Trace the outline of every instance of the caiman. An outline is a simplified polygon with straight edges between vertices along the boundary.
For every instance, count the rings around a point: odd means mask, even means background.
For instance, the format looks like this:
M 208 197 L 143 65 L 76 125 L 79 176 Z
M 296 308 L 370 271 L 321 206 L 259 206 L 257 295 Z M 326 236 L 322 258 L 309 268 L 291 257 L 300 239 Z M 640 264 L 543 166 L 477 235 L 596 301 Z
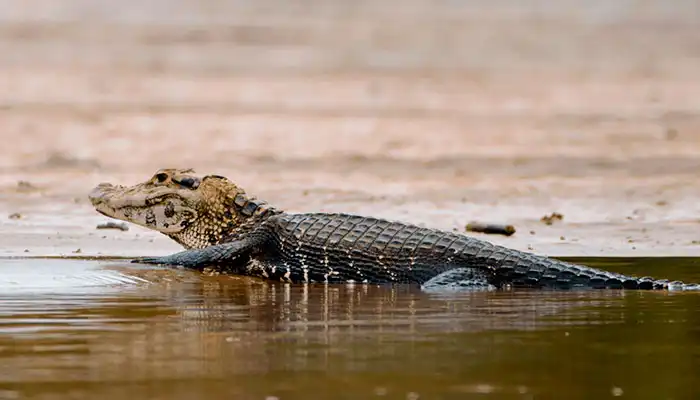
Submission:
M 252 276 L 293 283 L 419 284 L 423 287 L 502 289 L 515 287 L 564 289 L 587 288 L 600 289 L 700 290 L 700 285 L 645 277 L 628 276 L 504 247 L 467 235 L 433 229 L 396 221 L 342 213 L 288 213 L 254 197 L 225 177 L 217 175 L 200 175 L 191 169 L 161 169 L 149 180 L 130 187 L 101 183 L 88 195 L 97 212 L 106 216 L 129 222 L 163 233 L 184 247 L 184 251 L 165 256 L 136 258 L 132 262 L 177 266 L 201 270 L 209 268 L 225 273 Z

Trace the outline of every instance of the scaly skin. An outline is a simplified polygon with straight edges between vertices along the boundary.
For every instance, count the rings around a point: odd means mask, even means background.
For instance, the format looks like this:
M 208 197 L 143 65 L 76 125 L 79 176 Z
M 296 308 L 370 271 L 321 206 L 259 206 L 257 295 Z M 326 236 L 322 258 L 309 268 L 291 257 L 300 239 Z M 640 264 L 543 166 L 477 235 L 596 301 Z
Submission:
M 129 187 L 100 184 L 88 195 L 97 211 L 107 216 L 134 223 L 164 233 L 188 250 L 163 257 L 144 257 L 134 262 L 174 265 L 197 269 L 212 267 L 224 272 L 253 276 L 295 283 L 308 282 L 347 283 L 404 283 L 419 284 L 426 288 L 440 287 L 493 288 L 518 287 L 541 288 L 579 288 L 700 290 L 699 285 L 627 276 L 565 262 L 492 244 L 469 236 L 380 219 L 346 214 L 289 214 L 248 196 L 245 191 L 224 177 L 214 175 L 200 176 L 192 170 L 164 169 L 159 171 L 148 181 Z

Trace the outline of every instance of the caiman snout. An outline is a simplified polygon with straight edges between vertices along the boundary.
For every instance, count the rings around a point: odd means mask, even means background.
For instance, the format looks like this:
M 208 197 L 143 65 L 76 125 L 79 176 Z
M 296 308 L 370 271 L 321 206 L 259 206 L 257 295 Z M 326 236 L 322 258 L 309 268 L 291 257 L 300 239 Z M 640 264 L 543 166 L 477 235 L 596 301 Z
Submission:
M 111 192 L 117 187 L 109 183 L 101 183 L 95 187 L 88 195 L 88 197 L 92 204 L 94 206 L 98 205 L 102 203 L 106 200 L 106 196 Z

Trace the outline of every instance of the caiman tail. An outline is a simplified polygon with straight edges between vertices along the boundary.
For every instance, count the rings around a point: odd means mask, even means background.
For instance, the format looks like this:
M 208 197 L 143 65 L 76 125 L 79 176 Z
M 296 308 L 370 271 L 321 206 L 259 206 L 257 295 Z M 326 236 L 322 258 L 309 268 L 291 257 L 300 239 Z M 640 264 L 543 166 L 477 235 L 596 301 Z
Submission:
M 671 281 L 667 279 L 656 279 L 652 277 L 636 277 L 598 269 L 498 246 L 494 246 L 494 251 L 485 256 L 476 255 L 475 259 L 484 258 L 487 264 L 495 266 L 491 282 L 495 287 L 506 287 L 504 286 L 560 289 L 574 289 L 579 288 L 596 289 L 662 290 L 677 291 L 700 291 L 700 283 L 687 283 L 680 281 Z

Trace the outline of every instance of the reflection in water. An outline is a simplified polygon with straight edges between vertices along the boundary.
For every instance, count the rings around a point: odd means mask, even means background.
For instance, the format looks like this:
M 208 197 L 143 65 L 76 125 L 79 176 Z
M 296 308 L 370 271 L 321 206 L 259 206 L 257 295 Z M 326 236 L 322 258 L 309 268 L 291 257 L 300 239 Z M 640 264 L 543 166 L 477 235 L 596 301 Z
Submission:
M 532 291 L 493 293 L 479 292 L 458 292 L 442 294 L 424 294 L 416 287 L 399 287 L 356 285 L 290 285 L 256 281 L 238 278 L 238 282 L 215 280 L 204 282 L 193 304 L 183 304 L 181 311 L 184 320 L 204 331 L 236 331 L 253 329 L 274 332 L 302 332 L 307 333 L 332 331 L 347 334 L 361 334 L 366 331 L 390 332 L 394 335 L 413 335 L 433 332 L 478 331 L 489 329 L 532 329 L 555 322 L 540 319 L 548 315 L 555 315 L 567 309 L 573 311 L 563 317 L 568 323 L 576 323 L 577 307 L 590 306 L 610 307 L 612 300 L 624 297 L 624 292 L 616 291 L 591 293 L 579 292 L 544 292 Z
M 332 398 L 463 398 L 467 394 L 488 393 L 519 398 L 566 393 L 566 398 L 595 398 L 619 393 L 630 397 L 669 398 L 692 397 L 700 352 L 700 296 L 690 293 L 599 291 L 541 291 L 424 293 L 412 287 L 292 285 L 235 277 L 201 277 L 197 274 L 160 269 L 138 270 L 125 266 L 105 270 L 152 284 L 110 283 L 86 292 L 73 285 L 32 292 L 0 291 L 0 397 L 123 398 L 127 396 L 142 398 L 184 399 L 217 397 L 263 399 L 272 395 L 281 399 Z M 69 263 L 94 266 L 89 262 L 45 261 L 58 278 Z M 673 266 L 664 265 L 664 272 L 685 275 L 688 266 L 677 260 Z M 2 267 L 24 261 L 0 261 Z

